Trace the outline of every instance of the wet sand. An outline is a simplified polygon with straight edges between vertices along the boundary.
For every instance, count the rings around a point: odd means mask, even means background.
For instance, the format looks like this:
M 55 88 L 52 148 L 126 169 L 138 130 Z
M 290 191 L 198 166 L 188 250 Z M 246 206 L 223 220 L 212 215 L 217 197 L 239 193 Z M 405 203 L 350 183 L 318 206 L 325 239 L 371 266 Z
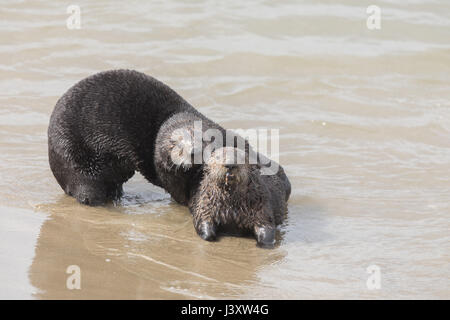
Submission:
M 366 4 L 353 0 L 337 6 L 326 2 L 281 2 L 255 1 L 251 5 L 233 1 L 217 6 L 209 1 L 198 3 L 165 1 L 148 4 L 133 1 L 119 10 L 108 2 L 79 2 L 82 12 L 81 30 L 66 29 L 66 5 L 52 2 L 12 1 L 2 5 L 0 27 L 0 298 L 30 299 L 205 299 L 242 298 L 285 299 L 450 298 L 450 14 L 448 2 L 439 0 L 430 4 L 382 2 L 382 30 L 371 31 L 366 28 Z M 117 205 L 95 208 L 83 206 L 61 192 L 48 166 L 46 133 L 49 117 L 58 98 L 74 83 L 95 72 L 118 68 L 138 69 L 165 82 L 207 116 L 229 129 L 270 128 L 280 129 L 280 160 L 293 186 L 288 219 L 279 229 L 277 248 L 270 250 L 259 249 L 252 238 L 223 237 L 216 244 L 203 241 L 196 235 L 188 209 L 174 203 L 164 191 L 149 184 L 138 174 L 125 185 L 125 197 Z M 81 290 L 67 290 L 67 267 L 75 264 L 81 269 Z M 375 265 L 381 269 L 381 289 L 369 291 L 367 267 Z

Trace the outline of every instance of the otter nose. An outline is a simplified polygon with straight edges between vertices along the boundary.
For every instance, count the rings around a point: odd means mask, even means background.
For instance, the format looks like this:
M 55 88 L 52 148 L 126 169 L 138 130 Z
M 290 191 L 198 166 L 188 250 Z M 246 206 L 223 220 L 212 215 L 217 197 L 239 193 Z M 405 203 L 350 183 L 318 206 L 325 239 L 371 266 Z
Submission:
M 227 185 L 234 182 L 235 180 L 235 176 L 230 171 L 232 170 L 228 170 L 225 175 L 225 184 Z

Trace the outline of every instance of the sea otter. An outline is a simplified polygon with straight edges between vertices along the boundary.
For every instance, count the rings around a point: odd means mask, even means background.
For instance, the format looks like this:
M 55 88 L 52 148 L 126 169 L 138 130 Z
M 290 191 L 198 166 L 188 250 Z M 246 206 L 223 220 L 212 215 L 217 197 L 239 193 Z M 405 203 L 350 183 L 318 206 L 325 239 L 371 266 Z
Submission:
M 195 229 L 203 239 L 213 241 L 219 231 L 248 232 L 254 234 L 260 246 L 270 246 L 274 244 L 276 225 L 281 223 L 287 212 L 287 203 L 291 190 L 290 183 L 281 166 L 254 152 L 246 140 L 238 136 L 231 140 L 226 139 L 210 151 L 210 157 L 203 157 L 206 145 L 203 139 L 196 146 L 190 138 L 196 136 L 196 123 L 201 122 L 200 137 L 208 130 L 214 130 L 226 136 L 226 130 L 203 115 L 168 86 L 148 75 L 133 70 L 113 70 L 98 73 L 83 79 L 72 87 L 58 100 L 51 116 L 48 131 L 48 147 L 50 167 L 57 181 L 65 193 L 76 198 L 80 203 L 88 205 L 101 205 L 119 198 L 122 194 L 122 185 L 138 171 L 150 182 L 165 189 L 179 203 L 188 206 L 193 216 Z M 274 166 L 278 169 L 272 174 L 263 174 L 261 169 Z M 256 154 L 256 162 L 250 163 L 251 154 Z M 245 159 L 238 163 L 237 158 Z

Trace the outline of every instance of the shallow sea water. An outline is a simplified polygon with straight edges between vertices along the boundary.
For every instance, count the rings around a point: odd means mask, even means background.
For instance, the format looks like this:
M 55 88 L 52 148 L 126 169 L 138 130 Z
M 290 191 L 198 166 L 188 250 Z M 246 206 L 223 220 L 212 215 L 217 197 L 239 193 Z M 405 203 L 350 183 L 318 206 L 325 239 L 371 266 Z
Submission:
M 381 30 L 369 30 L 366 25 L 368 1 L 245 1 L 128 1 L 126 5 L 105 1 L 76 1 L 81 9 L 81 30 L 67 29 L 67 4 L 53 1 L 0 1 L 0 298 L 39 299 L 117 298 L 134 299 L 246 298 L 281 299 L 373 299 L 450 298 L 450 3 L 446 1 L 377 1 L 381 11 Z M 61 192 L 48 166 L 46 131 L 50 115 L 58 98 L 74 83 L 97 71 L 121 68 L 137 69 L 166 82 L 205 115 L 230 129 L 271 128 L 280 130 L 280 160 L 293 186 L 287 221 L 279 228 L 278 246 L 272 250 L 259 249 L 252 238 L 223 237 L 216 243 L 203 242 L 195 233 L 189 211 L 137 175 L 125 185 L 125 195 L 120 204 L 97 208 L 83 206 Z M 67 290 L 67 269 L 72 264 L 81 269 L 81 290 Z M 380 289 L 368 290 L 369 266 L 380 268 Z

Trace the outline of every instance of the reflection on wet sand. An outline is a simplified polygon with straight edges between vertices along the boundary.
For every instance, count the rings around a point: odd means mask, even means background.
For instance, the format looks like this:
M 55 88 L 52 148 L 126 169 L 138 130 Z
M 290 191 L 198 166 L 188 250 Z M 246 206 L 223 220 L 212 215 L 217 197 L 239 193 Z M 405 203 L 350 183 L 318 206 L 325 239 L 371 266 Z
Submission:
M 130 201 L 124 206 L 114 206 L 94 208 L 80 205 L 73 199 L 62 195 L 56 203 L 41 206 L 40 210 L 49 213 L 49 219 L 44 222 L 37 242 L 35 255 L 30 271 L 31 284 L 40 290 L 34 297 L 47 299 L 110 298 L 142 299 L 227 298 L 241 296 L 247 287 L 257 280 L 256 273 L 262 267 L 280 261 L 284 256 L 282 250 L 264 250 L 256 247 L 254 238 L 222 237 L 218 243 L 212 243 L 201 240 L 196 234 L 192 225 L 192 219 L 187 209 L 165 199 L 148 203 L 149 213 L 141 213 L 142 206 Z M 65 282 L 70 275 L 65 272 L 69 265 L 78 265 L 81 270 L 81 290 L 68 290 Z

